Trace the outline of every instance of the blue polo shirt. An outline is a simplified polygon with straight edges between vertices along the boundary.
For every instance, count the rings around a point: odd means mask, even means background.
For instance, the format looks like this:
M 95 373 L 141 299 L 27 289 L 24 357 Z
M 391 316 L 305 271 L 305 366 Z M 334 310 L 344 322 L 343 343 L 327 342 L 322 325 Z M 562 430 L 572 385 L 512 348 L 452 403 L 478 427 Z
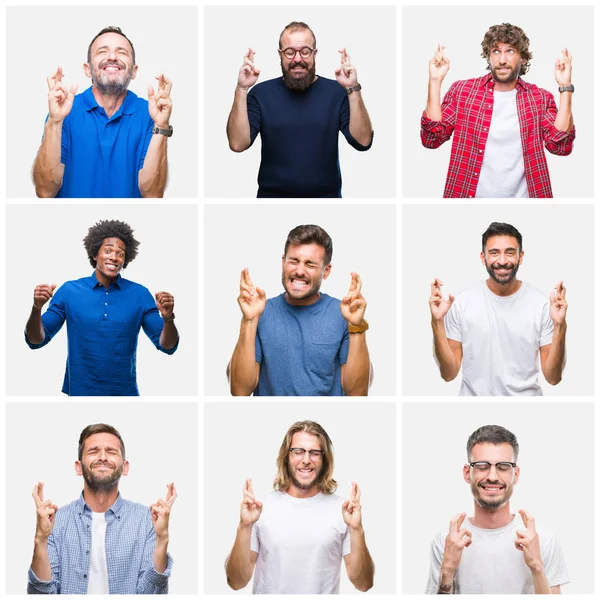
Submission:
M 67 320 L 68 354 L 62 392 L 71 396 L 139 396 L 136 378 L 136 357 L 138 336 L 141 327 L 157 349 L 172 355 L 178 347 L 167 350 L 160 345 L 160 337 L 163 327 L 163 322 L 152 296 L 147 288 L 119 276 L 107 289 L 98 281 L 95 272 L 91 276 L 65 283 L 55 292 L 48 308 L 41 318 L 46 339 L 40 344 L 33 344 L 24 336 L 30 348 L 37 349 L 49 343 Z
M 75 96 L 72 110 L 63 122 L 61 162 L 65 165 L 62 185 L 56 198 L 94 197 L 103 198 L 141 198 L 138 182 L 138 172 L 143 167 L 146 154 L 152 135 L 153 121 L 148 113 L 148 101 L 138 97 L 129 90 L 120 108 L 109 119 L 104 109 L 96 102 L 91 87 L 84 92 Z

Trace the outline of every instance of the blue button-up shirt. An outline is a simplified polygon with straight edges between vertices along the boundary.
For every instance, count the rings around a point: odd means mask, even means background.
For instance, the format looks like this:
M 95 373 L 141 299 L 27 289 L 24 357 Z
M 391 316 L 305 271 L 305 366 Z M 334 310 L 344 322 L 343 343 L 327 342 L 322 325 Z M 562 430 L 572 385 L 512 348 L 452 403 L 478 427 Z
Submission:
M 98 281 L 94 271 L 93 276 L 67 282 L 55 292 L 48 308 L 42 316 L 42 321 L 45 337 L 41 344 L 33 344 L 24 336 L 30 348 L 37 349 L 49 343 L 67 320 L 68 353 L 65 376 L 62 391 L 71 396 L 139 396 L 136 378 L 136 357 L 138 336 L 141 327 L 156 348 L 168 354 L 175 353 L 178 343 L 173 349 L 165 349 L 160 344 L 160 336 L 164 324 L 153 298 L 147 288 L 119 276 L 107 289 Z
M 148 101 L 128 91 L 119 109 L 109 118 L 104 109 L 97 103 L 91 87 L 75 97 L 71 111 L 63 122 L 61 161 L 65 166 L 62 186 L 57 194 L 57 198 L 90 197 L 141 197 L 138 182 L 138 172 L 143 167 L 146 154 L 152 135 L 153 121 L 148 113 Z
M 119 494 L 116 501 L 105 514 L 107 524 L 105 541 L 109 594 L 166 594 L 173 561 L 169 554 L 166 571 L 158 573 L 154 567 L 153 556 L 155 545 L 155 534 L 149 508 L 143 505 L 125 500 Z M 40 581 L 30 567 L 28 575 L 28 594 L 86 594 L 89 578 L 92 544 L 92 511 L 83 498 L 83 493 L 79 499 L 59 509 L 56 514 L 54 527 L 48 539 L 48 552 L 52 576 L 51 581 Z

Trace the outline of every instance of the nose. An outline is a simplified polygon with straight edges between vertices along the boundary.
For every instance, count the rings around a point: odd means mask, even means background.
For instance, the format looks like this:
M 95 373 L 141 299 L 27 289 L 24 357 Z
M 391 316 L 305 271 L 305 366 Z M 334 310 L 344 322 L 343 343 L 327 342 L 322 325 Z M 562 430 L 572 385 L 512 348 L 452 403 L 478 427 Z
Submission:
M 300 261 L 296 267 L 296 271 L 298 275 L 304 274 L 305 272 L 305 267 L 304 263 L 301 262 Z
M 116 60 L 117 56 L 116 49 L 109 49 L 108 54 L 110 59 L 112 60 Z
M 100 460 L 105 461 L 106 459 L 106 452 L 104 448 L 101 448 L 99 452 L 99 458 Z

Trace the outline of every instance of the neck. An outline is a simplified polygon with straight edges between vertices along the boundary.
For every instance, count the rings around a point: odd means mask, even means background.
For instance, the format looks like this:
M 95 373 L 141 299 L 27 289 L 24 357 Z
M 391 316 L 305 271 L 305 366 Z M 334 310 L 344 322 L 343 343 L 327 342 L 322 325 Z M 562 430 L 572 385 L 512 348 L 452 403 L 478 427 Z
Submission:
M 504 82 L 506 83 L 495 81 L 494 90 L 500 92 L 505 92 L 512 91 L 516 87 L 518 79 L 510 82 Z
M 85 482 L 83 494 L 84 500 L 92 510 L 94 512 L 106 512 L 115 502 L 118 496 L 118 485 L 108 491 L 102 490 L 91 490 Z
M 127 90 L 119 96 L 110 96 L 102 94 L 94 84 L 92 87 L 92 92 L 96 101 L 105 111 L 109 118 L 120 108 L 127 94 Z
M 287 491 L 288 495 L 297 498 L 308 498 L 316 496 L 319 492 L 318 486 L 316 485 L 308 489 L 299 488 L 291 484 Z
M 498 296 L 509 296 L 515 294 L 520 288 L 523 282 L 515 278 L 510 283 L 506 284 L 500 284 L 496 281 L 490 277 L 486 282 L 487 285 L 490 290 L 493 293 Z
M 497 529 L 505 526 L 512 522 L 514 516 L 510 512 L 510 506 L 508 501 L 504 505 L 497 509 L 491 510 L 483 508 L 474 501 L 474 516 L 469 519 L 473 525 L 482 529 Z
M 317 292 L 308 297 L 300 299 L 294 299 L 286 292 L 284 296 L 285 299 L 288 304 L 298 306 L 306 306 L 311 305 L 315 303 L 319 300 L 321 296 L 320 292 Z
M 107 288 L 113 283 L 117 280 L 117 276 L 113 278 L 108 277 L 97 269 L 96 269 L 95 273 L 98 281 L 99 282 L 106 288 Z

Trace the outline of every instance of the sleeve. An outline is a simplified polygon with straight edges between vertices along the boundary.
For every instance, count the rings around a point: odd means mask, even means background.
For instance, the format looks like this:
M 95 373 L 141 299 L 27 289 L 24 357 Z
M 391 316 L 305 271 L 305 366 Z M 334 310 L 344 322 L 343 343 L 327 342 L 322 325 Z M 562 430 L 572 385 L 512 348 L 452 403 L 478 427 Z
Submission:
M 254 523 L 252 527 L 251 534 L 250 546 L 250 550 L 254 552 L 259 553 L 260 549 L 260 542 L 257 523 Z
M 426 594 L 437 594 L 439 587 L 441 566 L 443 558 L 443 552 L 445 543 L 445 539 L 442 533 L 437 533 L 432 542 L 430 552 L 430 566 L 426 590 Z
M 179 336 L 175 346 L 170 349 L 163 348 L 160 344 L 160 337 L 164 324 L 164 322 L 156 306 L 152 296 L 148 290 L 144 287 L 144 296 L 142 300 L 144 312 L 142 322 L 142 328 L 155 347 L 162 352 L 171 355 L 177 350 L 179 342 Z
M 342 556 L 345 556 L 351 553 L 351 541 L 350 536 L 349 529 L 347 526 L 344 534 L 342 538 Z
M 48 539 L 48 552 L 52 576 L 52 580 L 48 581 L 42 581 L 37 577 L 31 568 L 29 568 L 28 577 L 27 594 L 60 594 L 60 569 L 59 560 L 53 533 L 51 533 Z
M 257 363 L 262 364 L 263 357 L 262 346 L 261 344 L 259 332 L 257 330 L 257 334 L 255 340 L 255 359 Z
M 170 554 L 167 554 L 167 566 L 164 572 L 158 573 L 155 568 L 153 560 L 153 554 L 155 547 L 156 538 L 154 529 L 152 525 L 149 511 L 148 510 L 146 524 L 146 541 L 144 547 L 143 556 L 138 577 L 136 592 L 138 594 L 168 594 L 168 583 L 172 568 L 173 560 Z
M 253 144 L 261 128 L 261 112 L 259 103 L 253 89 L 248 93 L 247 100 L 247 105 L 248 117 L 250 128 L 250 145 Z
M 51 300 L 48 308 L 42 316 L 42 324 L 44 332 L 44 340 L 39 344 L 33 344 L 29 341 L 25 332 L 24 334 L 27 345 L 32 349 L 38 349 L 48 344 L 51 340 L 61 328 L 66 319 L 67 292 L 64 284 L 56 291 Z
M 69 120 L 65 119 L 62 126 L 61 145 L 61 163 L 66 164 L 68 153 L 70 141 L 70 137 L 69 133 L 68 124 Z M 49 117 L 48 114 L 45 121 L 46 124 Z M 45 133 L 43 134 L 42 139 L 43 141 Z
M 553 336 L 554 324 L 550 316 L 549 309 L 549 301 L 546 301 L 543 306 L 542 311 L 542 315 L 540 335 L 539 346 L 540 347 L 551 344 Z
M 345 329 L 340 348 L 338 355 L 340 365 L 346 364 L 348 356 L 349 342 L 349 334 L 344 320 Z
M 462 328 L 461 323 L 461 317 L 457 302 L 454 301 L 444 319 L 444 322 L 447 338 L 457 341 L 462 343 L 462 337 L 461 332 Z
M 542 547 L 542 558 L 544 567 L 544 571 L 550 588 L 557 585 L 563 585 L 569 583 L 570 579 L 564 558 L 561 546 L 555 535 L 552 535 Z
M 368 145 L 364 146 L 354 139 L 349 130 L 350 116 L 350 109 L 349 100 L 346 93 L 343 99 L 340 111 L 340 121 L 339 128 L 345 137 L 348 143 L 355 149 L 359 151 L 366 151 L 371 148 L 373 141 L 374 133 L 372 132 L 370 141 Z
M 145 137 L 143 143 L 142 151 L 140 155 L 140 162 L 138 167 L 138 171 L 142 169 L 144 165 L 146 154 L 152 138 L 154 134 L 153 133 L 154 121 L 150 118 L 149 118 Z
M 557 108 L 554 100 L 551 94 L 543 89 L 544 97 L 546 102 L 545 111 L 542 118 L 542 134 L 545 146 L 548 151 L 553 154 L 563 156 L 569 155 L 572 151 L 576 132 L 575 127 L 569 132 L 559 131 L 554 125 L 557 113 Z
M 453 84 L 445 95 L 441 106 L 442 116 L 441 121 L 434 121 L 427 117 L 424 110 L 421 119 L 421 130 L 420 134 L 422 145 L 427 148 L 432 149 L 436 149 L 444 143 L 449 140 L 452 135 L 456 122 L 457 115 L 456 84 Z

